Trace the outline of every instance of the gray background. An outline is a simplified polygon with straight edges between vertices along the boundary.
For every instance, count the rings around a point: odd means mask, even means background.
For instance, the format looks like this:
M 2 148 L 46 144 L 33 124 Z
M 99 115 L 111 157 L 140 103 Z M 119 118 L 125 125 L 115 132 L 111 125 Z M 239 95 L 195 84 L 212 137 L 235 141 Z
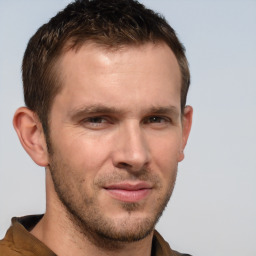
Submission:
M 170 203 L 157 227 L 174 249 L 191 253 L 196 256 L 251 256 L 256 255 L 255 241 L 256 237 L 256 162 L 255 158 L 256 126 L 256 0 L 225 1 L 156 0 L 144 0 L 143 3 L 163 14 L 174 28 L 187 49 L 187 55 L 191 66 L 192 82 L 188 101 L 194 108 L 194 120 L 192 132 L 186 151 L 186 158 L 180 166 L 175 191 Z M 12 126 L 12 117 L 16 108 L 23 105 L 22 87 L 20 67 L 24 50 L 29 39 L 39 26 L 46 22 L 70 1 L 66 0 L 0 0 L 0 133 L 0 239 L 4 236 L 6 230 L 10 224 L 10 217 L 44 212 L 45 205 L 44 184 L 44 169 L 36 166 L 29 158 L 21 147 Z

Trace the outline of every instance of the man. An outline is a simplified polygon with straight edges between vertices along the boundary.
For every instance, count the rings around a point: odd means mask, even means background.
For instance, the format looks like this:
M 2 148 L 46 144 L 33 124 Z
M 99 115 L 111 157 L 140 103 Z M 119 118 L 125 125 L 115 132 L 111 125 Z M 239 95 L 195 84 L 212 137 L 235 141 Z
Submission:
M 46 168 L 46 211 L 44 215 L 13 218 L 12 224 L 5 237 L 0 243 L 0 255 L 7 255 L 128 255 L 184 255 L 172 250 L 154 228 L 172 193 L 177 173 L 177 164 L 184 159 L 184 150 L 191 127 L 192 117 L 192 108 L 186 105 L 186 97 L 190 80 L 188 65 L 183 48 L 172 29 L 163 18 L 134 0 L 96 0 L 92 1 L 80 0 L 69 5 L 39 29 L 29 42 L 23 60 L 23 82 L 26 107 L 19 108 L 15 114 L 13 123 L 22 145 L 34 162 Z

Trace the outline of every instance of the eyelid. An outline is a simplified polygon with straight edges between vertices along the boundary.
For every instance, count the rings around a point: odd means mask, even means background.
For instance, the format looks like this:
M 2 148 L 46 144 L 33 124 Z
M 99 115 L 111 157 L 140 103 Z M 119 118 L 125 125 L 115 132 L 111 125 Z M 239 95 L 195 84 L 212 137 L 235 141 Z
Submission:
M 152 123 L 148 120 L 150 120 L 150 118 L 158 118 L 163 120 L 165 124 L 166 123 L 172 123 L 172 119 L 169 117 L 168 116 L 155 114 L 156 115 L 151 115 L 146 117 L 145 119 L 144 117 L 143 123 Z M 155 123 L 158 124 L 163 122 L 152 122 L 153 125 Z
M 88 121 L 92 123 L 99 123 L 97 122 L 93 122 L 93 119 L 97 120 L 97 119 L 105 122 L 108 120 L 104 117 L 100 116 L 92 116 L 94 117 L 89 117 L 84 120 L 84 121 Z
M 81 125 L 82 125 L 86 128 L 91 129 L 103 129 L 109 126 L 117 123 L 119 119 L 115 117 L 111 116 L 96 114 L 95 115 L 91 115 L 84 118 L 80 121 Z M 145 117 L 141 120 L 141 124 L 146 125 L 165 126 L 173 123 L 173 121 L 171 117 L 166 115 L 158 114 L 153 114 Z M 156 120 L 152 119 L 156 118 Z M 99 119 L 98 121 L 96 120 Z
M 102 129 L 106 128 L 114 123 L 114 119 L 108 116 L 102 115 L 98 114 L 100 115 L 94 114 L 96 115 L 91 115 L 84 118 L 79 122 L 84 128 L 95 130 Z M 99 122 L 97 122 L 97 119 L 99 119 Z M 94 121 L 92 120 L 95 119 Z

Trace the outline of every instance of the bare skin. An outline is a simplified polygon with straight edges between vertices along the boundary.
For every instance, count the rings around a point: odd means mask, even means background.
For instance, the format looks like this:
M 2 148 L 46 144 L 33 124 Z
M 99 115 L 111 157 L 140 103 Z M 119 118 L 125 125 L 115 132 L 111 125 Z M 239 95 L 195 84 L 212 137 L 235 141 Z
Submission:
M 187 106 L 182 116 L 180 106 L 180 97 L 181 75 L 177 61 L 171 50 L 164 44 L 154 45 L 150 43 L 140 46 L 132 47 L 126 46 L 116 51 L 109 51 L 93 44 L 86 44 L 76 52 L 70 51 L 63 55 L 58 65 L 63 88 L 54 100 L 50 115 L 50 136 L 53 155 L 48 154 L 45 140 L 41 125 L 34 114 L 26 108 L 21 108 L 15 113 L 14 124 L 23 146 L 36 163 L 46 167 L 46 213 L 31 233 L 44 243 L 58 255 L 64 256 L 69 255 L 125 255 L 141 255 L 150 256 L 154 227 L 170 197 L 175 183 L 178 162 L 182 161 L 184 157 L 183 151 L 187 142 L 192 120 L 192 108 Z

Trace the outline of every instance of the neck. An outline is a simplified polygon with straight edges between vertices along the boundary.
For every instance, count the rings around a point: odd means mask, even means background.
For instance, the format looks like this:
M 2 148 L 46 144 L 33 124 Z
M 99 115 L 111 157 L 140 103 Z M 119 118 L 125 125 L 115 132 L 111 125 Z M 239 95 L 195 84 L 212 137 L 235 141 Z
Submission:
M 134 242 L 123 242 L 113 241 L 103 238 L 91 233 L 86 230 L 82 230 L 82 228 L 79 224 L 74 222 L 67 211 L 58 198 L 55 191 L 48 174 L 46 175 L 47 193 L 47 200 L 46 212 L 44 216 L 31 232 L 36 237 L 41 241 L 56 254 L 60 256 L 75 255 L 80 256 L 84 256 L 88 255 L 93 256 L 103 256 L 107 255 L 116 256 L 114 255 L 129 256 L 131 255 L 136 256 L 138 255 L 151 256 L 151 249 L 153 234 L 152 232 L 142 240 Z

